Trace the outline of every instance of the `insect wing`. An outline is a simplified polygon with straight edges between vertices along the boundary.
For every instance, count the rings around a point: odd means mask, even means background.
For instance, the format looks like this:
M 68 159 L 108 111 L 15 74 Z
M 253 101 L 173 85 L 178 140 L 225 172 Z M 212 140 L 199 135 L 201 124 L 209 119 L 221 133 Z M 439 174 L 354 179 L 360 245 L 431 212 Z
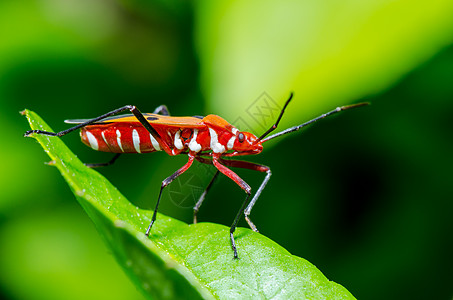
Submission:
M 139 122 L 136 117 L 132 114 L 124 114 L 122 115 L 112 116 L 96 122 L 92 124 L 104 124 L 118 122 Z M 70 124 L 80 124 L 85 123 L 92 120 L 93 119 L 68 119 L 70 120 L 66 120 L 63 122 Z
M 220 130 L 227 131 L 231 133 L 233 133 L 233 126 L 227 122 L 227 121 L 220 117 L 216 115 L 212 115 L 212 114 L 203 118 L 203 122 L 204 124 L 209 126 L 210 127 L 218 128 Z
M 144 113 L 143 115 L 147 120 L 150 124 L 172 126 L 182 128 L 200 128 L 204 126 L 201 119 L 194 117 L 173 117 L 160 115 L 158 114 Z M 132 114 L 125 114 L 121 115 L 109 117 L 95 123 L 92 125 L 98 124 L 121 123 L 139 123 L 136 117 Z M 71 119 L 69 120 L 65 120 L 65 123 L 74 124 L 81 124 L 89 121 L 92 119 Z
M 164 116 L 152 114 L 145 114 L 145 118 L 153 125 L 160 125 L 176 127 L 181 128 L 201 128 L 205 126 L 202 120 L 196 117 L 178 117 Z

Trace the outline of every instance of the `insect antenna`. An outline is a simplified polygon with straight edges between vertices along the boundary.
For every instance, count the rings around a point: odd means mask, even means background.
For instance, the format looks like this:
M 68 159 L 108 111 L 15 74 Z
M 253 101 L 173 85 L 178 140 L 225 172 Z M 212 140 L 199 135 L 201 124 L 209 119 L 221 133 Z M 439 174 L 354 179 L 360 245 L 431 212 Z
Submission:
M 275 124 L 270 127 L 267 131 L 258 138 L 255 142 L 256 143 L 263 139 L 264 138 L 270 133 L 277 128 L 278 125 L 281 119 L 286 108 L 293 97 L 294 93 L 292 91 L 282 110 L 281 111 L 279 116 Z
M 282 135 L 296 131 L 321 119 L 325 118 L 341 111 L 342 111 L 358 107 L 369 105 L 369 103 L 367 102 L 349 105 L 338 107 L 335 109 L 319 116 L 302 124 L 295 126 L 274 134 L 264 139 L 262 139 L 264 136 L 271 132 L 278 123 L 288 102 L 287 102 L 280 115 L 278 120 L 277 121 L 270 130 L 267 131 L 266 134 L 259 138 L 263 142 L 270 140 Z

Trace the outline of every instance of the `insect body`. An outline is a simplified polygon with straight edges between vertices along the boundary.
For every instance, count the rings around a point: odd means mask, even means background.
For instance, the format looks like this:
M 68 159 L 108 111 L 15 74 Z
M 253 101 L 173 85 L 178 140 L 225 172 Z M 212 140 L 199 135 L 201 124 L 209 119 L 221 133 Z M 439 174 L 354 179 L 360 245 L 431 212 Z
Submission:
M 258 231 L 249 216 L 253 207 L 271 176 L 270 167 L 254 163 L 223 158 L 261 153 L 263 148 L 262 143 L 277 137 L 300 129 L 318 120 L 343 110 L 366 105 L 365 103 L 339 107 L 329 112 L 300 125 L 289 128 L 266 138 L 267 135 L 277 128 L 285 109 L 292 98 L 293 93 L 286 102 L 275 124 L 259 137 L 247 132 L 242 132 L 217 115 L 209 115 L 205 117 L 170 117 L 166 106 L 159 106 L 152 114 L 146 113 L 142 114 L 135 106 L 125 106 L 93 119 L 68 120 L 65 122 L 78 125 L 57 133 L 38 130 L 26 131 L 25 136 L 33 134 L 41 134 L 53 136 L 62 136 L 77 129 L 81 129 L 81 137 L 83 142 L 94 150 L 116 153 L 112 160 L 106 163 L 94 164 L 85 164 L 90 167 L 96 167 L 110 165 L 123 153 L 147 153 L 157 151 L 163 151 L 172 156 L 183 154 L 188 154 L 188 162 L 178 170 L 170 176 L 163 180 L 151 222 L 146 232 L 148 236 L 156 218 L 163 189 L 190 167 L 194 160 L 215 166 L 218 170 L 194 207 L 194 223 L 197 223 L 197 213 L 210 188 L 220 172 L 230 178 L 244 190 L 246 197 L 230 228 L 230 239 L 235 259 L 238 258 L 237 250 L 233 234 L 240 216 L 244 214 L 245 218 L 252 230 Z M 253 170 L 266 173 L 264 180 L 251 200 L 251 187 L 228 167 L 235 167 Z M 133 114 L 114 116 L 128 110 Z
M 142 114 L 150 123 L 159 136 L 157 140 L 133 115 L 125 115 L 103 120 L 81 128 L 81 137 L 83 142 L 95 150 L 116 153 L 147 153 L 162 150 L 173 156 L 190 151 L 195 154 L 205 151 L 211 151 L 215 153 L 224 153 L 231 150 L 241 151 L 245 148 L 250 152 L 258 153 L 262 151 L 262 143 L 257 143 L 254 147 L 250 148 L 257 138 L 249 133 L 240 133 L 238 129 L 234 127 L 218 116 L 214 115 L 209 115 L 203 118 L 193 117 L 173 117 L 154 114 Z M 65 122 L 81 124 L 90 120 L 68 120 Z

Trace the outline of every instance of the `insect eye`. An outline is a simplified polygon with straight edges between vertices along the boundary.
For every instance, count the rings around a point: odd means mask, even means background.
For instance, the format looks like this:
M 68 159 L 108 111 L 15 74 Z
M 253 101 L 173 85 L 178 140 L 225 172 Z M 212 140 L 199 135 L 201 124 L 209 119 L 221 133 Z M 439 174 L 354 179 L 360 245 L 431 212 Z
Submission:
M 244 142 L 245 137 L 243 133 L 239 133 L 238 136 L 238 140 L 240 143 Z

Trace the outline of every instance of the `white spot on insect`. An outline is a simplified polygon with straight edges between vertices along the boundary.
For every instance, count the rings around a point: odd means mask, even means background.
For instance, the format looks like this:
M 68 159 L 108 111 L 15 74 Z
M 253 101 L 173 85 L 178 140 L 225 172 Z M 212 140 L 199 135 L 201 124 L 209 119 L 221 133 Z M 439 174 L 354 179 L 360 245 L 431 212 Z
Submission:
M 121 138 L 121 133 L 117 128 L 116 132 L 117 138 L 117 143 L 122 152 L 124 152 L 123 147 L 122 149 Z
M 134 129 L 132 133 L 133 143 L 135 149 L 137 153 L 141 153 L 140 148 L 140 138 L 138 133 L 136 129 Z
M 218 136 L 214 129 L 208 128 L 210 133 L 210 146 L 213 152 L 216 153 L 222 153 L 226 150 L 224 146 L 218 142 Z
M 227 149 L 230 150 L 233 148 L 236 137 L 234 134 L 229 140 L 227 143 Z
M 180 138 L 181 130 L 178 130 L 175 134 L 174 140 L 174 144 L 176 148 L 180 150 L 183 149 L 183 145 L 181 140 Z
M 86 134 L 91 148 L 95 150 L 98 150 L 99 148 L 98 142 L 96 138 L 91 132 L 87 131 L 86 130 Z
M 232 130 L 232 132 L 235 136 L 239 130 L 237 128 L 233 127 Z
M 157 140 L 150 134 L 150 139 L 152 144 L 155 150 L 156 149 L 158 151 L 162 150 L 161 149 L 159 144 Z
M 194 129 L 193 134 L 193 136 L 189 143 L 189 148 L 191 151 L 198 152 L 202 149 L 202 146 L 196 141 L 198 132 L 198 129 Z
M 101 134 L 104 141 L 108 146 L 108 144 L 103 130 L 101 133 Z

